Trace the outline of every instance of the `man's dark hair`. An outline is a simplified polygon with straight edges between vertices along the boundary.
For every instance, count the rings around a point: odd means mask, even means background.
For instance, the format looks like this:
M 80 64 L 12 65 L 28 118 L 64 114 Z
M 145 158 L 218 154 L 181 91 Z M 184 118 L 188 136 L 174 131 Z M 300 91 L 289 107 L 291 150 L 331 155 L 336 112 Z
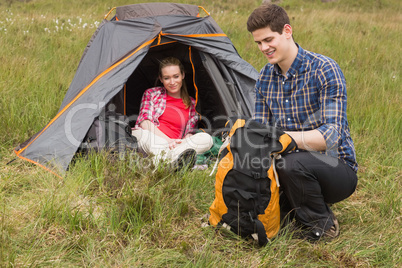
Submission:
M 251 14 L 248 19 L 247 24 L 247 29 L 250 33 L 260 29 L 268 27 L 274 32 L 278 32 L 280 34 L 282 34 L 283 29 L 286 24 L 290 24 L 289 18 L 285 10 L 281 7 L 274 4 L 263 4 L 255 9 Z

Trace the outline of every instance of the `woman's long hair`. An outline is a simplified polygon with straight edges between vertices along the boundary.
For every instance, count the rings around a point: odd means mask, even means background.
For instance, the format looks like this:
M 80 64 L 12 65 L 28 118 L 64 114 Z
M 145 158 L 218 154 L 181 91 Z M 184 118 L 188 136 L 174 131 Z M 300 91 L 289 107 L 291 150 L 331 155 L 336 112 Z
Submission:
M 158 79 L 158 83 L 162 77 L 162 69 L 168 66 L 178 66 L 183 76 L 185 75 L 184 67 L 180 61 L 180 60 L 174 57 L 167 57 L 160 61 L 159 68 Z M 188 92 L 186 84 L 184 78 L 182 81 L 182 86 L 180 92 L 180 96 L 184 103 L 186 108 L 190 107 L 192 103 Z

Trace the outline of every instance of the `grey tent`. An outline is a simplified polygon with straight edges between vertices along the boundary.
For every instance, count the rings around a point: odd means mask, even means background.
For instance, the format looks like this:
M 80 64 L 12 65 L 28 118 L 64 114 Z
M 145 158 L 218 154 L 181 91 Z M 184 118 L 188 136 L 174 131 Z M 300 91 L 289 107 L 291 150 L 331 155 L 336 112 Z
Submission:
M 209 14 L 203 17 L 199 16 L 200 7 L 194 5 L 165 3 L 149 3 L 117 7 L 115 16 L 109 21 L 106 16 L 90 40 L 79 63 L 76 73 L 57 114 L 46 126 L 31 138 L 14 149 L 17 156 L 57 173 L 67 169 L 95 117 L 111 107 L 115 110 L 128 116 L 133 119 L 138 112 L 142 95 L 146 89 L 154 86 L 158 70 L 158 60 L 173 55 L 181 60 L 186 70 L 186 82 L 189 92 L 197 101 L 196 109 L 202 119 L 203 127 L 212 132 L 222 127 L 228 116 L 239 114 L 251 116 L 253 112 L 254 94 L 254 85 L 259 73 L 239 56 L 232 43 Z

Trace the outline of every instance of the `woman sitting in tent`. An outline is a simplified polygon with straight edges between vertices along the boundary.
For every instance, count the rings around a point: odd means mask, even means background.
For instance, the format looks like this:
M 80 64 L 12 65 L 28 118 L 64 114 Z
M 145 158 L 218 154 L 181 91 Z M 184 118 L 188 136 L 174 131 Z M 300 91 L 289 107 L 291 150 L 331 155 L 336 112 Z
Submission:
M 186 85 L 184 81 L 184 67 L 178 59 L 173 57 L 168 57 L 161 61 L 159 67 L 159 79 L 163 86 L 156 87 L 148 89 L 144 92 L 141 103 L 139 115 L 132 133 L 137 138 L 139 147 L 148 154 L 154 154 L 156 164 L 161 160 L 165 160 L 173 164 L 175 168 L 179 168 L 184 165 L 194 165 L 196 158 L 196 154 L 204 153 L 212 147 L 213 143 L 212 137 L 206 133 L 198 133 L 194 134 L 198 118 L 195 108 L 195 100 L 189 96 Z

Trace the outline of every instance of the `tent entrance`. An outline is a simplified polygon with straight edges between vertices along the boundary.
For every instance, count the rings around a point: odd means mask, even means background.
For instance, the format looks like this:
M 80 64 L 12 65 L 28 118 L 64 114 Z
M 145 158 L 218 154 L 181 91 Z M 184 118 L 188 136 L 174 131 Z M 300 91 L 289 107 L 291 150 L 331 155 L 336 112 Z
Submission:
M 212 132 L 223 127 L 227 120 L 228 116 L 234 113 L 236 109 L 234 101 L 235 96 L 230 91 L 228 77 L 224 77 L 225 73 L 223 63 L 220 67 L 212 57 L 192 47 L 176 42 L 151 47 L 147 54 L 135 70 L 128 79 L 125 85 L 119 93 L 112 99 L 110 103 L 114 104 L 116 111 L 127 115 L 131 120 L 130 124 L 134 125 L 139 112 L 142 96 L 145 90 L 155 86 L 158 81 L 158 75 L 159 61 L 166 57 L 173 56 L 179 59 L 183 64 L 185 71 L 185 81 L 190 95 L 197 100 L 196 110 L 201 116 L 199 127 L 204 129 L 209 132 Z

